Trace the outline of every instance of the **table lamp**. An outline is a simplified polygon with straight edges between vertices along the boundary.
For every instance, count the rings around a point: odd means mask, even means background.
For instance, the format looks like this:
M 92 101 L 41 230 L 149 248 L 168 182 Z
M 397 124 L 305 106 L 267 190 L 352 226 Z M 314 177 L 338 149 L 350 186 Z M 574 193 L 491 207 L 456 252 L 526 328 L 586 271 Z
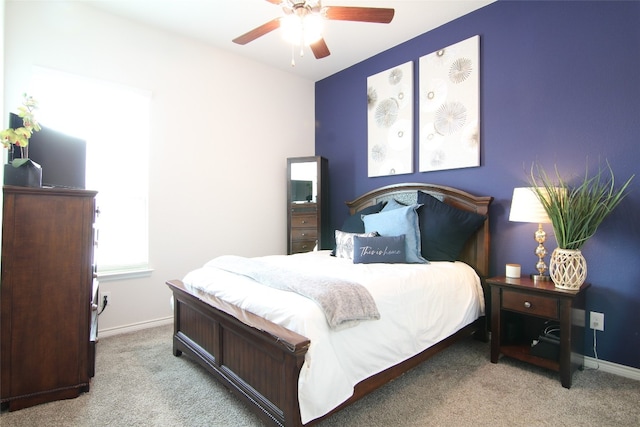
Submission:
M 538 228 L 534 234 L 534 238 L 538 245 L 535 251 L 538 261 L 535 266 L 538 273 L 530 276 L 535 280 L 550 280 L 549 276 L 544 274 L 547 269 L 544 259 L 547 252 L 543 244 L 546 239 L 546 234 L 542 227 L 542 223 L 552 223 L 544 208 L 540 202 L 534 188 L 530 187 L 523 187 L 519 188 L 514 188 L 509 219 L 510 221 L 534 223 L 538 223 Z M 545 189 L 538 189 L 543 191 Z

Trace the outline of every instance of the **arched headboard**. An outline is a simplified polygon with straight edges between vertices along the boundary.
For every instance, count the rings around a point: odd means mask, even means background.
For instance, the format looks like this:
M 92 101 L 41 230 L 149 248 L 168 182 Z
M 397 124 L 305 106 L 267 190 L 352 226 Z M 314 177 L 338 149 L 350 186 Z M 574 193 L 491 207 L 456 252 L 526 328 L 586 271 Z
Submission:
M 405 183 L 386 186 L 368 192 L 350 202 L 346 202 L 351 215 L 366 207 L 374 205 L 379 202 L 393 199 L 405 204 L 411 204 L 416 203 L 418 190 L 426 193 L 445 203 L 457 208 L 485 215 L 487 219 L 479 230 L 467 241 L 461 254 L 460 260 L 472 266 L 481 278 L 486 278 L 489 274 L 489 257 L 490 253 L 489 246 L 490 240 L 488 210 L 493 198 L 488 196 L 476 196 L 461 190 L 450 187 L 423 183 Z

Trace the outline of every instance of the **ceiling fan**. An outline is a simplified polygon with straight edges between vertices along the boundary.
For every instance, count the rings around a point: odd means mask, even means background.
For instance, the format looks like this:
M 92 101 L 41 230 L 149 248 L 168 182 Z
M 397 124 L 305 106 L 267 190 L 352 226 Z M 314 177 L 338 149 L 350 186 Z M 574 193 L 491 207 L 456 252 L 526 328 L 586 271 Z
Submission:
M 394 9 L 386 8 L 331 6 L 322 6 L 320 0 L 265 0 L 271 3 L 281 6 L 284 12 L 284 16 L 276 18 L 234 39 L 233 42 L 242 45 L 246 44 L 280 27 L 286 31 L 290 24 L 294 26 L 295 35 L 289 37 L 290 41 L 302 45 L 309 45 L 314 55 L 318 59 L 329 56 L 330 52 L 321 34 L 321 27 L 315 24 L 324 20 L 334 20 L 379 23 L 390 23 L 394 16 Z M 297 40 L 290 40 L 290 37 L 296 38 Z

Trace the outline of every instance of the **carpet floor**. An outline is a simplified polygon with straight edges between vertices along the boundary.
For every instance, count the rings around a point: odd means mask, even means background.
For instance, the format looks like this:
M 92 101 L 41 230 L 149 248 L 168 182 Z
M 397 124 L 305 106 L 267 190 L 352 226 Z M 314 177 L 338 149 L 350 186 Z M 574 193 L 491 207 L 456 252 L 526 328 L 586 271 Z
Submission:
M 574 374 L 572 389 L 567 390 L 560 385 L 558 374 L 506 358 L 495 364 L 489 363 L 489 345 L 470 338 L 454 345 L 416 368 L 317 425 L 322 427 L 433 426 L 640 426 L 640 382 L 596 370 L 579 371 Z M 92 381 L 90 392 L 73 399 L 48 403 L 17 411 L 0 413 L 0 425 L 21 427 L 44 426 L 206 426 L 211 427 L 262 426 L 260 420 L 229 392 L 213 380 L 208 373 L 185 356 L 178 358 L 172 355 L 172 326 L 163 326 L 100 339 L 97 350 L 96 375 Z

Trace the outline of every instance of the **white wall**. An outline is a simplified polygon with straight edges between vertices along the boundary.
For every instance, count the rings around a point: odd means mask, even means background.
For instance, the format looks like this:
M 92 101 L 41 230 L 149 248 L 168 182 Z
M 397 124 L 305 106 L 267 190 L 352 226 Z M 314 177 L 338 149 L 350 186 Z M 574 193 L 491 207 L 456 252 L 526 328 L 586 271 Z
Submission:
M 168 289 L 164 283 L 166 279 L 181 278 L 188 271 L 221 254 L 257 255 L 286 253 L 286 157 L 314 155 L 314 83 L 193 41 L 126 21 L 77 2 L 8 1 L 5 13 L 6 69 L 4 108 L 8 112 L 16 107 L 28 85 L 32 66 L 42 66 L 152 91 L 152 133 L 150 183 L 150 256 L 153 269 L 152 277 L 103 283 L 100 289 L 111 293 L 110 305 L 100 318 L 100 329 L 104 335 L 167 319 L 171 314 Z M 122 163 L 113 165 L 114 174 L 132 165 L 125 148 L 114 141 L 114 149 L 123 151 Z

